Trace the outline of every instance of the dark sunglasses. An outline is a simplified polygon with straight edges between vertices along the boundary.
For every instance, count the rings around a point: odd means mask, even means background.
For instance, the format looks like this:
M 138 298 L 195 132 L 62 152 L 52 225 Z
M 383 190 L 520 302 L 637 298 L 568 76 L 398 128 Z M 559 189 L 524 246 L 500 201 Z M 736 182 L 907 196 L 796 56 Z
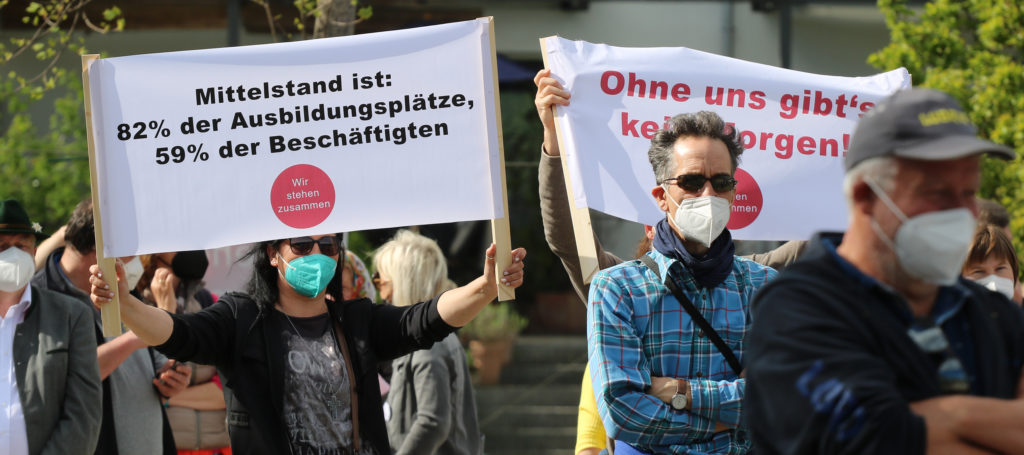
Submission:
M 292 252 L 297 255 L 306 255 L 312 252 L 314 244 L 318 242 L 321 254 L 328 256 L 333 256 L 339 253 L 340 247 L 340 242 L 338 238 L 332 235 L 323 237 L 315 242 L 310 236 L 299 237 L 288 239 L 290 246 Z
M 665 179 L 660 183 L 666 183 L 671 181 L 675 181 L 676 185 L 688 192 L 698 192 L 705 186 L 706 182 L 710 181 L 714 191 L 722 193 L 734 190 L 738 182 L 736 179 L 726 174 L 721 174 L 715 175 L 709 178 L 701 174 L 685 174 L 672 178 Z

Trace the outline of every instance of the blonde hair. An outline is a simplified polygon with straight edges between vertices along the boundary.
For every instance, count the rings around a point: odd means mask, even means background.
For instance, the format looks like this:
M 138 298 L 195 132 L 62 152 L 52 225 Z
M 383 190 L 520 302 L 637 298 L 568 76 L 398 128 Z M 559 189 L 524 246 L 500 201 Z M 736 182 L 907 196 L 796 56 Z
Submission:
M 447 280 L 447 267 L 446 260 L 440 248 L 434 240 L 408 230 L 401 230 L 389 241 L 380 247 L 373 255 L 374 268 L 381 276 L 390 279 L 392 288 L 391 304 L 398 306 L 407 306 L 430 299 L 440 293 Z

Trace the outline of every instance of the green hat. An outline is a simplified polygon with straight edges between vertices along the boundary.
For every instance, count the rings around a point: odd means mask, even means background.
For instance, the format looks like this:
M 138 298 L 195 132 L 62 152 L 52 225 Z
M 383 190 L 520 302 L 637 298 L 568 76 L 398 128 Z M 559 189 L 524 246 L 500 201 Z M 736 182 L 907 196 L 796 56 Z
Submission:
M 26 212 L 22 206 L 17 200 L 11 199 L 0 201 L 0 234 L 33 234 L 39 241 L 48 237 L 43 233 L 40 223 L 31 222 Z

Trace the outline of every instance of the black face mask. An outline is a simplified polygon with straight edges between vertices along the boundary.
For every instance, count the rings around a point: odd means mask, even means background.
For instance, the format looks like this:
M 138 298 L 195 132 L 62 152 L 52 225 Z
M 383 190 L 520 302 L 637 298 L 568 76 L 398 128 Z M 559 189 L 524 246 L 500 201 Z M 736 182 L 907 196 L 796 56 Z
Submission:
M 209 264 L 205 251 L 200 250 L 188 251 L 178 252 L 173 259 L 171 265 L 173 274 L 183 280 L 201 280 L 205 274 Z

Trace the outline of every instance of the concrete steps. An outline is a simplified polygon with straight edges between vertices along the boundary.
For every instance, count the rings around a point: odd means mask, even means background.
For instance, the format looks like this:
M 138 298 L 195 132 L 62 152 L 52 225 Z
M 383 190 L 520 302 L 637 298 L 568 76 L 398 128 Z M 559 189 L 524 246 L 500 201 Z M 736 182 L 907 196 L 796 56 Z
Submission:
M 476 387 L 477 407 L 481 428 L 486 436 L 485 451 L 487 455 L 536 454 L 540 455 L 571 454 L 575 445 L 576 427 L 581 378 L 586 364 L 586 341 L 583 335 L 565 336 L 523 336 L 518 339 L 509 364 L 503 368 L 500 385 Z

